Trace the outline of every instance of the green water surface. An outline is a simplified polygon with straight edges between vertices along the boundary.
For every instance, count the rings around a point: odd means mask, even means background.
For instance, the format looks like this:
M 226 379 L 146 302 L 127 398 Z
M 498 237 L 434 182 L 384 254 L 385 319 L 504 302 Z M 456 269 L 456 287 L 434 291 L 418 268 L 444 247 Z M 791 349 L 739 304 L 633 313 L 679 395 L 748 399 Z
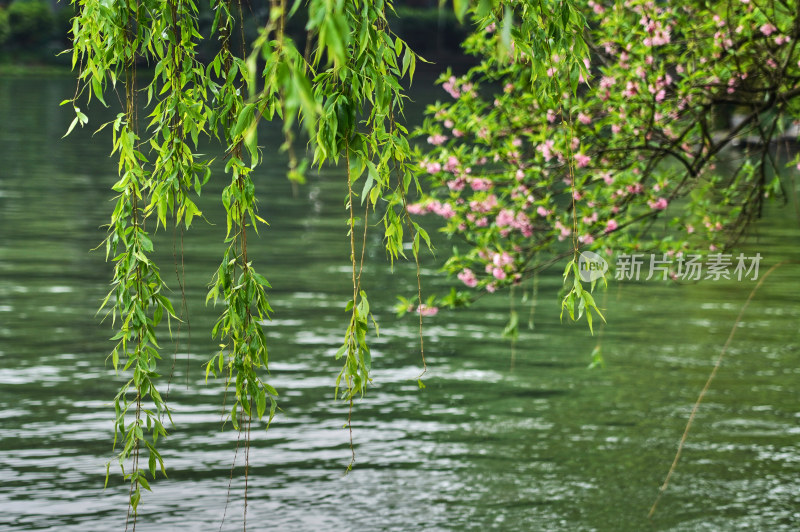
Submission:
M 343 175 L 333 168 L 309 176 L 309 183 L 294 191 L 284 176 L 285 159 L 272 149 L 281 143 L 274 130 L 263 132 L 267 161 L 255 175 L 262 216 L 271 224 L 250 240 L 249 256 L 272 283 L 269 295 L 275 314 L 265 328 L 270 342 L 270 383 L 280 392 L 280 411 L 268 433 L 254 428 L 246 522 L 250 530 L 531 530 L 535 531 L 742 530 L 787 531 L 800 529 L 800 334 L 800 266 L 791 263 L 776 270 L 753 298 L 695 421 L 679 465 L 652 521 L 646 516 L 671 463 L 690 411 L 755 282 L 711 281 L 681 286 L 661 281 L 611 282 L 607 291 L 596 296 L 610 323 L 591 336 L 585 324 L 559 323 L 559 267 L 540 276 L 536 301 L 514 302 L 523 323 L 533 316 L 534 329 L 522 328 L 515 350 L 499 336 L 510 312 L 508 296 L 483 297 L 472 309 L 426 317 L 425 350 L 428 367 L 422 391 L 415 382 L 422 369 L 415 317 L 395 318 L 395 295 L 416 293 L 415 267 L 401 263 L 390 269 L 376 232 L 368 243 L 365 285 L 382 331 L 373 342 L 374 386 L 352 409 L 356 467 L 344 476 L 350 458 L 347 405 L 333 400 L 333 384 L 340 365 L 333 359 L 347 326 L 344 306 L 351 292 Z M 57 104 L 75 90 L 69 79 L 0 78 L 0 502 L 0 530 L 118 530 L 124 527 L 128 492 L 116 466 L 104 491 L 105 463 L 112 458 L 113 398 L 122 379 L 106 361 L 113 329 L 95 313 L 107 291 L 111 270 L 98 246 L 111 210 L 116 168 L 107 134 L 90 135 L 106 115 L 96 108 L 90 126 L 60 141 L 73 116 Z M 209 330 L 221 308 L 204 305 L 207 284 L 221 257 L 225 226 L 217 196 L 226 177 L 218 171 L 199 202 L 207 220 L 196 220 L 189 233 L 162 232 L 157 240 L 162 276 L 178 295 L 173 251 L 182 248 L 190 319 L 164 346 L 162 390 L 168 388 L 175 424 L 162 446 L 169 477 L 152 483 L 154 492 L 143 495 L 138 531 L 242 529 L 243 455 L 236 455 L 237 433 L 228 425 L 222 430 L 224 382 L 204 379 L 202 364 L 216 352 Z M 762 254 L 761 272 L 784 259 L 800 260 L 798 216 L 791 205 L 771 207 L 743 249 Z M 439 259 L 426 259 L 422 273 L 425 292 L 446 291 L 450 285 L 436 274 Z M 600 345 L 606 369 L 587 370 L 591 352 Z M 422 79 L 420 100 L 436 98 Z

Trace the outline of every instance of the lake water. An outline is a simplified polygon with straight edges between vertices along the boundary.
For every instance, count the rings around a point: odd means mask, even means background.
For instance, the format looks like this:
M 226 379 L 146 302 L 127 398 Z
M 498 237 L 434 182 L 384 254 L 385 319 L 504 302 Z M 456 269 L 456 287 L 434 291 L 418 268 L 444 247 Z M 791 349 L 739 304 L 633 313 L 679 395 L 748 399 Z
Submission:
M 249 255 L 275 287 L 269 292 L 275 315 L 266 328 L 270 344 L 270 381 L 280 393 L 280 411 L 269 431 L 253 430 L 247 523 L 250 530 L 709 530 L 797 530 L 800 526 L 800 333 L 800 266 L 791 263 L 775 271 L 753 299 L 695 421 L 679 465 L 652 521 L 646 516 L 669 467 L 692 406 L 755 282 L 720 281 L 681 286 L 657 281 L 611 282 L 606 294 L 597 296 L 609 323 L 592 338 L 585 324 L 559 324 L 559 268 L 540 276 L 533 331 L 523 327 L 514 353 L 499 334 L 508 318 L 508 296 L 483 297 L 473 308 L 426 318 L 427 387 L 421 391 L 414 380 L 421 370 L 415 317 L 394 317 L 395 295 L 416 293 L 414 265 L 397 264 L 392 273 L 376 233 L 369 243 L 366 289 L 382 331 L 373 344 L 374 386 L 353 408 L 356 467 L 344 476 L 350 457 L 346 405 L 333 400 L 333 384 L 340 365 L 333 359 L 347 326 L 343 307 L 351 291 L 343 198 L 346 191 L 340 172 L 326 169 L 294 193 L 282 173 L 284 159 L 273 155 L 255 177 L 262 214 L 272 225 L 250 242 Z M 104 237 L 116 167 L 105 134 L 91 135 L 103 116 L 96 108 L 91 127 L 60 140 L 73 116 L 57 103 L 74 92 L 69 79 L 5 77 L 0 86 L 0 530 L 121 530 L 125 524 L 127 488 L 116 467 L 104 491 L 105 463 L 112 458 L 113 397 L 121 380 L 106 362 L 112 330 L 95 315 L 112 273 L 101 251 L 90 252 Z M 202 365 L 217 348 L 208 331 L 220 309 L 204 305 L 206 286 L 220 259 L 225 226 L 215 199 L 222 184 L 209 184 L 200 203 L 209 223 L 197 219 L 183 240 L 190 321 L 164 349 L 162 390 L 168 386 L 175 424 L 162 448 L 169 474 L 142 497 L 138 530 L 241 530 L 243 481 L 242 455 L 230 482 L 237 433 L 221 426 L 224 383 L 204 379 Z M 800 260 L 798 213 L 790 206 L 770 209 L 743 249 L 762 254 L 761 272 L 783 259 Z M 162 277 L 176 289 L 172 250 L 181 240 L 170 231 L 159 236 Z M 422 272 L 425 290 L 443 292 L 448 284 L 436 275 L 437 260 L 427 259 Z M 595 346 L 601 345 L 606 369 L 586 369 Z M 525 323 L 532 303 L 515 302 Z M 268 152 L 280 140 L 266 134 Z

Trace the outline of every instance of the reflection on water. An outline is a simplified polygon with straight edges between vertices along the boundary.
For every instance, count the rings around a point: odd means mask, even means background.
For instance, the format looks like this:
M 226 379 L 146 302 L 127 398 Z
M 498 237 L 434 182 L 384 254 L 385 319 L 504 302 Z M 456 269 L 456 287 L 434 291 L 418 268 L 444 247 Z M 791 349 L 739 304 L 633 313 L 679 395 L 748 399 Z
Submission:
M 374 344 L 374 387 L 354 408 L 355 470 L 343 476 L 350 455 L 346 405 L 333 401 L 334 355 L 345 329 L 343 306 L 350 289 L 341 182 L 333 170 L 313 178 L 294 198 L 277 159 L 257 176 L 262 212 L 271 224 L 249 250 L 272 284 L 273 321 L 266 325 L 270 346 L 271 383 L 279 390 L 281 410 L 269 431 L 255 430 L 250 462 L 248 522 L 254 529 L 305 530 L 641 530 L 650 527 L 644 518 L 670 463 L 689 411 L 753 283 L 711 282 L 681 287 L 655 282 L 612 284 L 603 299 L 611 325 L 592 339 L 585 327 L 558 324 L 558 272 L 541 279 L 534 331 L 523 330 L 512 362 L 510 347 L 497 337 L 507 318 L 508 299 L 484 297 L 474 309 L 431 317 L 426 329 L 428 364 L 424 391 L 415 384 L 421 368 L 415 319 L 393 317 L 394 294 L 416 292 L 414 268 L 387 268 L 377 238 L 371 241 L 367 288 L 382 329 Z M 68 81 L 0 79 L 0 160 L 0 480 L 0 530 L 109 530 L 124 527 L 127 491 L 113 467 L 109 489 L 103 490 L 105 463 L 111 456 L 113 398 L 119 379 L 105 362 L 111 327 L 94 314 L 106 291 L 110 269 L 100 252 L 88 252 L 102 240 L 115 169 L 106 140 L 83 130 L 60 142 L 71 116 L 56 104 L 70 91 Z M 797 265 L 777 270 L 751 304 L 693 428 L 678 469 L 653 523 L 658 530 L 796 530 L 800 521 L 800 460 L 797 385 L 800 369 Z M 200 204 L 211 225 L 200 224 L 183 238 L 191 321 L 165 349 L 164 366 L 175 423 L 163 448 L 170 478 L 158 480 L 143 500 L 139 530 L 216 530 L 225 514 L 224 530 L 242 529 L 243 456 L 236 456 L 237 433 L 221 429 L 224 384 L 204 378 L 203 365 L 217 346 L 207 333 L 219 309 L 203 306 L 207 281 L 217 266 L 224 231 L 212 184 Z M 762 224 L 748 251 L 761 251 L 767 267 L 784 258 L 798 259 L 797 230 L 775 214 Z M 180 235 L 160 234 L 162 276 L 174 286 L 172 250 Z M 600 343 L 608 368 L 588 372 L 589 353 Z M 425 286 L 434 291 L 443 281 L 426 273 Z M 235 456 L 236 474 L 229 490 L 230 469 Z

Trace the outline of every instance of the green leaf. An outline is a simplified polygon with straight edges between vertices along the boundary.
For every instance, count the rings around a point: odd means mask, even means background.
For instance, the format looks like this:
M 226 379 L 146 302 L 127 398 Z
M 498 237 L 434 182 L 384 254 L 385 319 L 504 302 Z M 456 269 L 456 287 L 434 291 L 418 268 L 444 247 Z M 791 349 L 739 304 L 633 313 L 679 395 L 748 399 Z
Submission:
M 152 477 L 155 478 L 156 472 L 156 458 L 155 454 L 152 449 L 149 454 L 148 464 L 150 472 Z
M 62 137 L 63 138 L 67 137 L 71 132 L 72 131 L 79 120 L 80 119 L 76 116 L 72 121 L 67 131 Z
M 137 487 L 133 492 L 130 497 L 131 507 L 132 507 L 134 512 L 136 512 L 138 507 L 138 503 L 139 503 L 141 497 L 141 493 L 138 487 L 137 485 Z
M 262 419 L 266 409 L 266 393 L 263 388 L 259 388 L 256 397 L 257 415 L 258 419 Z
M 230 134 L 233 139 L 237 138 L 251 123 L 254 117 L 254 104 L 250 103 L 245 106 L 239 114 L 235 125 Z
M 260 274 L 254 271 L 251 271 L 251 274 L 254 279 L 262 286 L 269 288 L 271 288 L 271 286 L 267 279 Z
M 361 204 L 363 205 L 369 191 L 374 183 L 372 168 L 371 167 L 361 193 Z
M 103 98 L 102 86 L 98 78 L 94 77 L 91 84 L 92 85 L 92 89 L 95 95 L 98 99 L 103 105 L 104 107 L 108 107 L 108 106 Z
M 453 0 L 453 6 L 455 14 L 459 22 L 463 24 L 465 16 L 470 4 L 470 0 Z

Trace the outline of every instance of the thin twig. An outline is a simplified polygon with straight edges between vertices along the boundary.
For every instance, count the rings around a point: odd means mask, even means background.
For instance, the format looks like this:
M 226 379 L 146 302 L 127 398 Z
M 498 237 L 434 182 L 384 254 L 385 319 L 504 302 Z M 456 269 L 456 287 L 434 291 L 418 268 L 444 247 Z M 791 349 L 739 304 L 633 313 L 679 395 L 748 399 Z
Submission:
M 652 517 L 663 494 L 667 488 L 671 477 L 676 468 L 693 421 L 695 418 L 700 405 L 712 382 L 720 366 L 724 356 L 734 336 L 738 326 L 741 321 L 745 311 L 749 305 L 755 294 L 769 275 L 780 266 L 788 262 L 784 260 L 772 266 L 761 278 L 757 284 L 750 293 L 747 299 L 743 305 L 736 319 L 729 335 L 704 386 L 695 402 L 679 443 L 678 448 L 671 466 L 651 508 L 648 514 L 648 519 Z

